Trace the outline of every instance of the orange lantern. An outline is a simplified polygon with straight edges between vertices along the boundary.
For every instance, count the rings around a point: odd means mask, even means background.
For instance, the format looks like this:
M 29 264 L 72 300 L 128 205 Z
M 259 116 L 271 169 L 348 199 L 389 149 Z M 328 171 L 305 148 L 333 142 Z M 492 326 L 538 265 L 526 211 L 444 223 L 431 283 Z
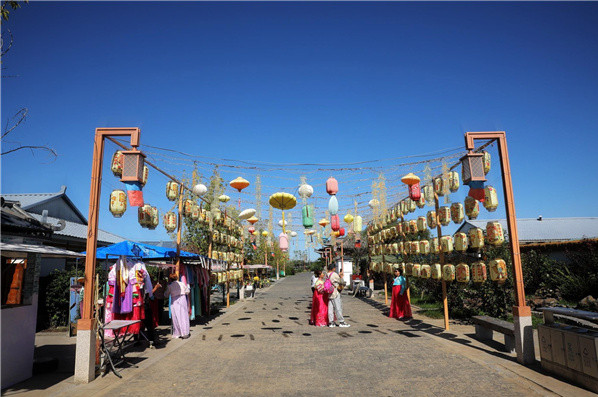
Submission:
M 110 195 L 110 204 L 109 209 L 114 217 L 119 218 L 123 215 L 126 210 L 127 206 L 126 201 L 127 203 L 127 198 L 126 193 L 122 190 L 113 190 Z
M 240 192 L 251 184 L 248 181 L 241 177 L 237 177 L 237 178 L 233 180 L 228 184 L 232 187 Z
M 246 220 L 252 225 L 253 225 L 260 220 L 255 216 L 253 216 Z

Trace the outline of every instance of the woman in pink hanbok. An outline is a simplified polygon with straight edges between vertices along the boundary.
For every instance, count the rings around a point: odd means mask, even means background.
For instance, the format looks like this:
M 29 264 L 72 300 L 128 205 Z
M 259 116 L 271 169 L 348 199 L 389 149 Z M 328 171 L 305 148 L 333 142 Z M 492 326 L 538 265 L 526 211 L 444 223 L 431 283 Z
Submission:
M 172 337 L 176 338 L 187 339 L 190 335 L 190 324 L 187 300 L 187 296 L 190 292 L 189 287 L 184 283 L 180 281 L 175 273 L 169 274 L 169 283 L 164 293 L 166 300 L 169 296 L 171 300 L 170 306 L 172 321 Z
M 316 269 L 315 274 L 317 278 L 315 285 L 315 290 L 313 294 L 312 302 L 311 317 L 310 321 L 312 325 L 319 326 L 328 326 L 328 294 L 324 292 L 324 285 L 325 273 L 324 273 Z

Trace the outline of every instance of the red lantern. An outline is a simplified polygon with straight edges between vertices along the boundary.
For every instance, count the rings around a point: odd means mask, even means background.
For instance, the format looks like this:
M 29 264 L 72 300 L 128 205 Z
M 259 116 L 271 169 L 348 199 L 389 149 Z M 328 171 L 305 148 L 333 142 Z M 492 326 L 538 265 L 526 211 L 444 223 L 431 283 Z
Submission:
M 421 197 L 421 193 L 420 184 L 419 182 L 412 185 L 409 185 L 409 197 L 414 201 L 419 201 Z
M 326 182 L 326 190 L 329 195 L 335 195 L 338 191 L 338 184 L 337 180 L 333 177 L 330 177 Z
M 339 235 L 338 233 L 338 237 L 341 237 L 345 235 L 345 230 L 344 228 L 340 228 L 338 231 Z
M 355 244 L 355 248 L 361 248 L 361 240 L 356 240 Z
M 251 226 L 248 228 L 249 233 L 254 233 L 255 231 L 255 227 Z
M 340 227 L 340 220 L 338 215 L 334 215 L 332 216 L 331 217 L 331 223 L 330 223 L 332 231 L 339 231 Z

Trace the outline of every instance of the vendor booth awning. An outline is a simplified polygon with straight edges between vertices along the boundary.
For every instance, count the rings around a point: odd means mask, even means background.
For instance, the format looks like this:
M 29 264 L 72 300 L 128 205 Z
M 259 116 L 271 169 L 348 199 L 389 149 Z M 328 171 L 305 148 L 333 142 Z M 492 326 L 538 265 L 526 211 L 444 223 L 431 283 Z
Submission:
M 272 269 L 272 266 L 260 264 L 256 264 L 254 265 L 246 265 L 245 264 L 244 269 Z
M 82 258 L 84 255 L 68 250 L 66 250 L 50 246 L 49 246 L 15 243 L 0 243 L 0 250 L 3 256 L 13 257 L 22 255 L 24 253 L 30 253 L 39 254 L 43 257 L 66 258 L 68 257 L 73 258 Z
M 97 259 L 114 259 L 119 256 L 137 257 L 147 259 L 161 259 L 176 258 L 176 249 L 174 249 L 129 241 L 124 241 L 110 246 L 97 249 L 96 254 Z M 187 258 L 194 258 L 200 255 L 184 251 L 180 251 L 180 257 Z

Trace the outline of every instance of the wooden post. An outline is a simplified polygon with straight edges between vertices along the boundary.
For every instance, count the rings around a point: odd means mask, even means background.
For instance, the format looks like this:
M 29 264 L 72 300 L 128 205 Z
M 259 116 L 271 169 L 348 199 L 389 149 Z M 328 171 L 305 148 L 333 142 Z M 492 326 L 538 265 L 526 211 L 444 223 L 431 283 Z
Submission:
M 384 286 L 385 300 L 385 304 L 388 305 L 388 301 L 387 280 L 387 273 L 385 270 L 385 257 L 383 252 L 382 257 L 382 266 L 384 274 Z
M 446 263 L 445 259 L 444 254 L 440 247 L 440 239 L 442 235 L 442 229 L 441 225 L 439 221 L 439 202 L 438 195 L 434 192 L 436 218 L 439 253 L 441 269 L 441 275 L 442 273 L 442 268 Z M 444 319 L 444 324 L 445 330 L 449 331 L 449 317 L 448 310 L 447 293 L 446 282 L 443 278 L 441 281 L 442 287 L 442 296 Z
M 176 248 L 177 249 L 176 256 L 176 267 L 175 269 L 177 277 L 180 277 L 180 254 L 181 236 L 181 232 L 183 225 L 183 214 L 182 216 L 183 208 L 183 188 L 182 184 L 179 188 L 179 192 L 178 215 L 177 233 Z

